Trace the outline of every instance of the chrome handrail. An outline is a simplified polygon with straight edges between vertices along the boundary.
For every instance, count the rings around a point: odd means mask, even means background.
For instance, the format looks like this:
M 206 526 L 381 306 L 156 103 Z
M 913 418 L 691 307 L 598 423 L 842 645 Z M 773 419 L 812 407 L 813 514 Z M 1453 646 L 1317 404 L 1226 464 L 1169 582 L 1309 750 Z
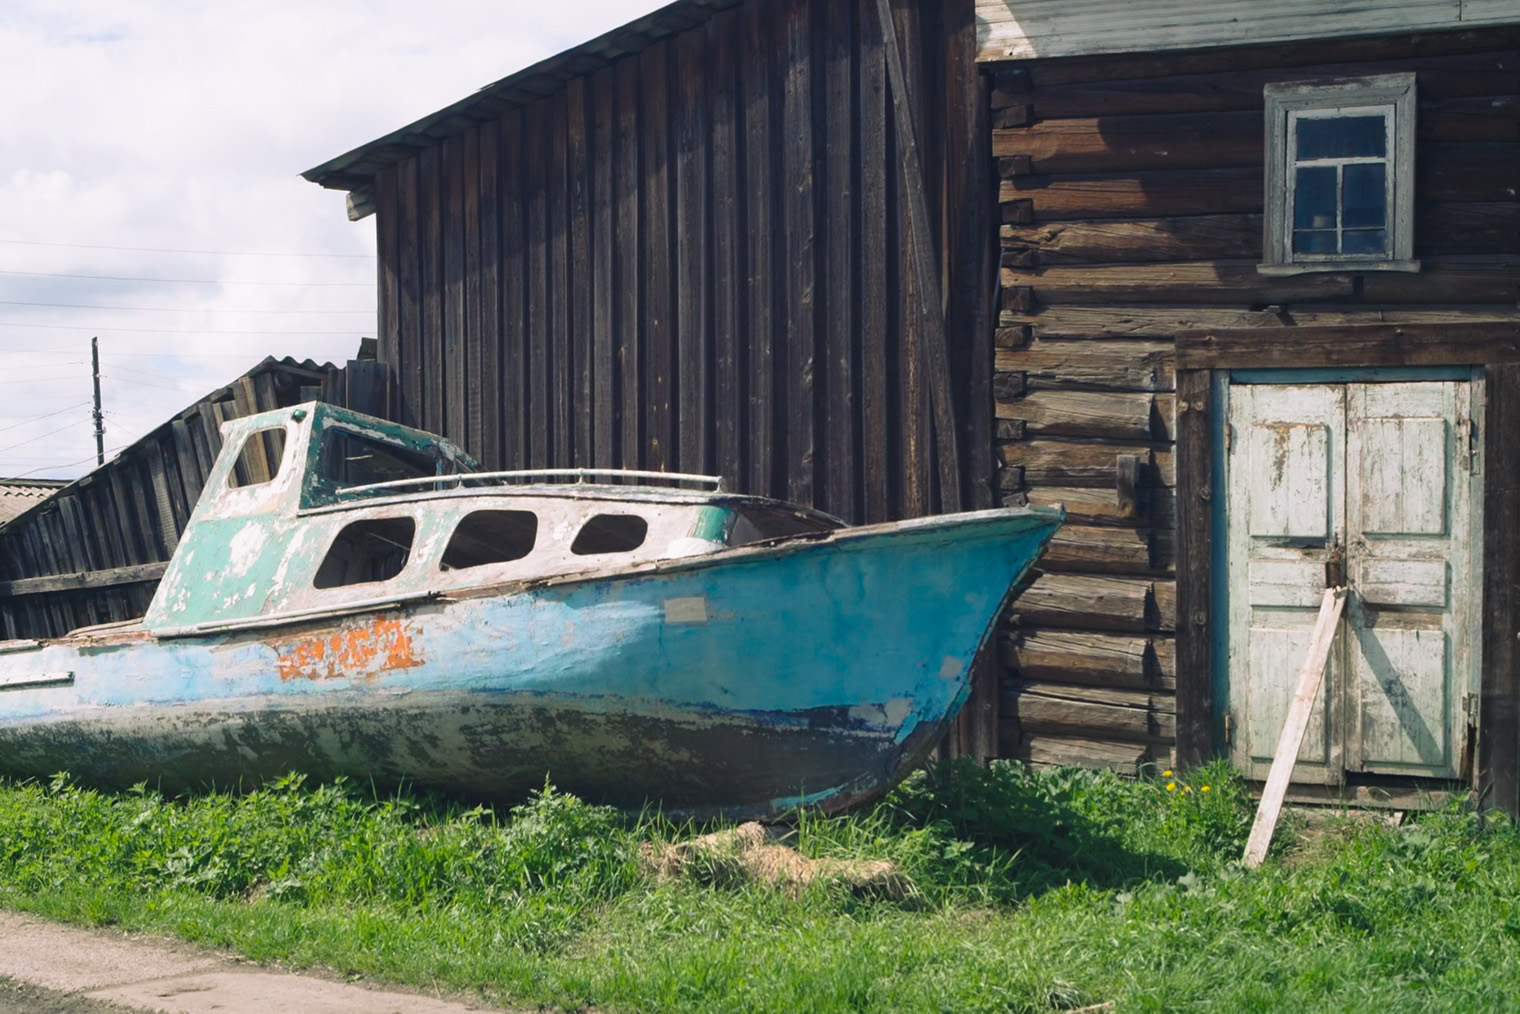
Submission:
M 344 487 L 337 490 L 339 496 L 384 489 L 393 489 L 449 482 L 455 484 L 468 480 L 493 480 L 503 484 L 510 479 L 542 479 L 554 477 L 573 477 L 573 484 L 581 484 L 594 477 L 626 478 L 669 482 L 673 484 L 696 483 L 711 485 L 715 492 L 725 492 L 724 479 L 719 476 L 639 470 L 574 468 L 570 469 L 538 469 L 483 472 L 467 472 L 402 479 Z

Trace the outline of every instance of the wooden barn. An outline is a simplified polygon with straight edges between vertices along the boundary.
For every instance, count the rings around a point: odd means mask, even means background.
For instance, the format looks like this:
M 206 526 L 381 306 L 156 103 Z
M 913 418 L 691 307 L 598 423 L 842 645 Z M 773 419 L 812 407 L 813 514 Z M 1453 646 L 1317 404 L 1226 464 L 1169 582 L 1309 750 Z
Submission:
M 345 381 L 315 369 L 278 398 L 320 393 L 450 436 L 491 467 L 586 466 L 717 472 L 741 490 L 787 497 L 863 522 L 1006 503 L 1064 503 L 1069 522 L 1013 605 L 951 743 L 959 753 L 1122 769 L 1227 756 L 1251 777 L 1264 775 L 1325 581 L 1345 575 L 1351 596 L 1293 782 L 1297 797 L 1411 805 L 1472 784 L 1492 806 L 1520 808 L 1520 0 L 1300 0 L 1138 4 L 1114 0 L 684 0 L 497 83 L 304 174 L 348 194 L 351 218 L 374 215 L 379 243 L 379 362 Z M 138 612 L 203 464 L 192 421 L 237 405 L 238 389 L 170 422 L 125 465 L 110 467 L 0 530 L 8 637 Z

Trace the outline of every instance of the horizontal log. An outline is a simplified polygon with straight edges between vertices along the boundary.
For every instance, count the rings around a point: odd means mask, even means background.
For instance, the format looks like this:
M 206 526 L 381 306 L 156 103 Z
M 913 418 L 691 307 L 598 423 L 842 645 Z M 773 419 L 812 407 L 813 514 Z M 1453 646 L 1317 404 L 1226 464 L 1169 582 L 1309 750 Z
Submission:
M 1175 640 L 1169 637 L 1152 637 L 1151 645 L 1157 669 L 1157 678 L 1162 686 L 1175 690 L 1176 686 L 1176 647 Z M 1164 587 L 1175 587 L 1173 582 L 1157 582 Z
M 16 579 L 8 582 L 0 582 L 0 597 L 95 589 L 160 580 L 167 568 L 167 562 L 156 562 L 110 569 Z
M 1255 311 L 1216 307 L 1169 307 L 1113 305 L 1100 307 L 1070 306 L 1047 307 L 1035 315 L 1015 317 L 1002 322 L 1006 328 L 1027 327 L 1040 342 L 1169 339 L 1186 330 L 1254 328 L 1333 327 L 1367 324 L 1370 316 L 1378 323 L 1401 324 L 1451 324 L 1509 319 L 1520 320 L 1520 307 L 1433 308 L 1415 307 L 1376 308 L 1358 307 L 1321 307 Z
M 1262 212 L 1263 205 L 1263 170 L 1260 165 L 1244 167 L 1140 170 L 1073 175 L 1038 174 L 1002 179 L 999 189 L 1000 202 L 1029 200 L 1032 220 L 1125 218 L 1140 219 L 1172 216 Z M 1512 167 L 1520 162 L 1520 142 L 1508 143 L 1423 144 L 1417 153 L 1416 204 L 1508 202 L 1518 199 Z
M 1009 617 L 1016 626 L 1066 629 L 1140 632 L 1160 629 L 1161 618 L 1152 595 L 1153 582 L 1147 579 L 1104 576 L 1043 573 L 1013 601 Z
M 1013 488 L 1048 486 L 1066 486 L 1116 488 L 1119 476 L 1117 459 L 1121 455 L 1135 455 L 1141 457 L 1139 481 L 1144 486 L 1175 486 L 1175 464 L 1171 447 L 1141 446 L 1106 443 L 1089 443 L 1046 438 L 1003 444 L 998 451 L 1003 465 L 1019 470 L 1019 482 Z
M 992 146 L 994 157 L 1029 156 L 1034 173 L 1096 173 L 1158 169 L 1196 169 L 1262 165 L 1263 155 L 1264 113 L 1259 110 L 1223 113 L 1189 113 L 1050 120 L 1014 129 L 993 129 Z
M 1061 266 L 1032 270 L 1001 269 L 1000 280 L 1003 286 L 1033 288 L 1037 305 L 1102 304 L 1116 301 L 1231 304 L 1296 302 L 1301 300 L 1342 299 L 1355 296 L 1357 281 L 1352 273 L 1314 273 L 1286 276 L 1265 276 L 1257 270 L 1258 259 L 1252 260 L 1191 262 L 1148 265 Z
M 1035 265 L 1130 263 L 1224 259 L 1259 256 L 1263 245 L 1262 216 L 1258 214 L 1198 215 L 1136 221 L 1109 220 L 1073 221 L 1024 226 L 1002 225 L 1000 239 L 1005 248 L 1025 249 L 1031 254 Z
M 1215 112 L 1261 110 L 1264 84 L 1369 73 L 1366 65 L 1336 64 L 1305 69 L 1274 68 L 1256 71 L 1174 75 L 1165 77 L 1073 85 L 1031 93 L 1004 93 L 1004 99 L 1011 104 L 1031 104 L 1038 119 L 1120 116 L 1153 113 Z M 1376 68 L 1377 73 L 1419 69 L 1418 88 L 1421 103 L 1415 119 L 1421 123 L 1444 104 L 1439 100 L 1520 94 L 1520 74 L 1511 69 L 1520 62 L 1520 54 L 1511 54 L 1510 69 L 1471 68 L 1433 68 L 1412 60 L 1391 61 Z
M 1155 396 L 1151 394 L 1054 390 L 1031 393 L 1012 401 L 997 401 L 995 418 L 1023 421 L 1028 435 L 1050 435 L 1144 441 L 1152 438 L 1152 417 L 1155 412 Z
M 1049 734 L 1082 733 L 1121 740 L 1172 742 L 1175 738 L 1175 715 L 1155 711 L 1139 706 L 1117 706 L 1113 704 L 1074 700 L 1026 692 L 1004 692 L 999 700 L 1004 714 L 1017 719 L 1020 728 L 1027 734 Z M 1150 695 L 1136 694 L 1137 700 Z
M 1265 72 L 1284 75 L 1296 67 L 1316 77 L 1338 63 L 1354 74 L 1400 69 L 1456 68 L 1514 70 L 1514 48 L 1520 32 L 1511 27 L 1485 27 L 1458 31 L 1348 38 L 1340 34 L 1320 40 L 1281 42 L 1272 45 L 1156 52 L 1136 52 L 1033 62 L 1026 67 L 1028 87 L 1042 93 L 1063 85 L 1132 79 L 1169 78 L 1181 74 Z M 1362 65 L 1371 61 L 1380 65 L 1374 69 Z
M 1206 260 L 1259 257 L 1263 244 L 1261 215 L 1199 215 L 1135 221 L 1105 220 L 1059 222 L 1036 225 L 1002 225 L 1001 240 L 1005 250 L 1021 250 L 1028 266 Z M 1487 202 L 1483 203 L 1422 205 L 1416 209 L 1415 233 L 1421 256 L 1503 253 L 1520 253 L 1520 203 Z
M 1135 708 L 1160 714 L 1176 714 L 1175 695 L 1164 691 L 1154 691 L 1146 689 L 1122 688 L 1040 681 L 1024 681 L 1015 692 L 1021 695 L 1030 694 L 1045 697 L 1122 707 Z
M 1264 157 L 1264 114 L 1258 93 L 1258 106 L 1249 110 L 1226 112 L 1188 112 L 1072 118 L 1046 118 L 1041 122 L 992 131 L 993 154 L 998 157 L 1028 157 L 1032 173 L 1108 173 L 1121 171 L 1199 169 L 1260 165 Z M 1417 140 L 1423 143 L 1480 143 L 1520 141 L 1516 125 L 1517 101 L 1512 94 L 1423 104 L 1416 119 Z
M 1037 767 L 1073 767 L 1094 770 L 1108 770 L 1127 775 L 1135 774 L 1150 760 L 1148 748 L 1143 744 L 1053 735 L 1026 735 L 1021 737 L 1018 743 L 1005 748 L 1005 754 Z M 1017 724 L 1008 719 L 1009 732 L 1017 732 Z
M 1081 684 L 1139 689 L 1156 688 L 1159 676 L 1150 638 L 1100 633 L 1039 630 L 1010 635 L 1007 662 L 1022 680 Z
M 1221 169 L 1174 170 L 1064 177 L 1033 175 L 1000 181 L 999 202 L 1029 201 L 1028 216 L 1030 221 L 1124 218 L 1134 219 L 1172 216 L 1261 212 L 1263 204 L 1263 169 L 1259 166 Z
M 1427 366 L 1520 362 L 1520 320 L 1478 323 L 1474 322 L 1434 325 L 1369 324 L 1360 326 L 1277 329 L 1189 330 L 1178 333 L 1178 361 L 1194 369 L 1274 367 L 1287 363 L 1327 367 L 1340 366 Z
M 1152 532 L 1146 529 L 1088 526 L 1065 524 L 1055 533 L 1039 560 L 1037 566 L 1051 572 L 1119 574 L 1145 574 L 1156 568 L 1152 545 Z
M 995 372 L 1023 374 L 1025 390 L 1065 390 L 1170 391 L 1175 389 L 1174 352 L 1172 343 L 1127 341 L 1091 342 L 1040 342 L 1022 349 L 1000 350 L 995 353 L 994 368 Z
M 1360 277 L 1362 299 L 1375 304 L 1408 304 L 1412 303 L 1459 304 L 1485 303 L 1513 307 L 1520 296 L 1520 254 L 1445 258 L 1423 257 L 1420 272 L 1410 274 L 1383 272 L 1369 272 Z M 1517 186 L 1520 186 L 1520 170 L 1517 170 Z

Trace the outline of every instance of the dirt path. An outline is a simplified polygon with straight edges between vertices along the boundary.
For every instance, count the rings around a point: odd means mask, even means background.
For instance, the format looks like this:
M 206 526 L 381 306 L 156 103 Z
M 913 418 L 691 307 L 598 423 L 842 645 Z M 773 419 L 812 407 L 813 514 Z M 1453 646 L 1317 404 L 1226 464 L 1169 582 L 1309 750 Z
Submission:
M 0 910 L 0 1014 L 125 1014 L 129 1012 L 163 1012 L 167 1014 L 462 1014 L 491 1008 L 396 990 L 378 990 L 316 977 L 272 970 L 171 941 L 63 926 Z

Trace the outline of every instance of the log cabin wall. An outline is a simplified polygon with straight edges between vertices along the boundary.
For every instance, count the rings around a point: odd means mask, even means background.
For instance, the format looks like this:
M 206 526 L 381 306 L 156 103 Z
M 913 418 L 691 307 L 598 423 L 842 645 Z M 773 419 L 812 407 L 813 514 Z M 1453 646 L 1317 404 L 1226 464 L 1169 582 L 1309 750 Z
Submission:
M 353 361 L 345 368 L 269 358 L 241 377 L 182 410 L 103 465 L 0 526 L 0 632 L 5 639 L 58 637 L 80 627 L 142 617 L 201 493 L 206 475 L 221 448 L 220 425 L 226 420 L 313 400 L 323 400 L 378 414 L 388 401 L 385 373 L 373 361 Z
M 468 107 L 396 158 L 379 142 L 308 178 L 371 195 L 379 224 L 380 359 L 397 371 L 397 419 L 454 439 L 491 468 L 618 467 L 720 474 L 737 490 L 787 498 L 862 523 L 991 502 L 990 335 L 995 250 L 990 233 L 994 203 L 971 0 L 890 4 L 924 171 L 909 174 L 889 82 L 877 0 L 747 0 L 741 3 L 680 4 L 566 55 L 563 68 L 528 75 L 486 108 Z M 951 405 L 960 444 L 960 474 L 950 495 L 939 486 L 927 333 L 916 313 L 915 255 L 921 252 L 944 295 Z M 907 211 L 916 191 L 929 209 L 932 250 L 917 249 Z
M 1207 697 L 1208 671 L 1177 669 L 1177 527 L 1174 339 L 1186 329 L 1513 319 L 1520 282 L 1520 29 L 1501 28 L 1412 36 L 1310 41 L 1269 46 L 990 63 L 992 143 L 999 179 L 1001 281 L 994 378 L 998 485 L 1004 503 L 1065 503 L 1069 520 L 1013 608 L 1002 640 L 1001 753 L 1037 763 L 1073 763 L 1127 769 L 1174 755 L 1178 681 Z M 1418 86 L 1415 255 L 1423 264 L 1418 274 L 1333 272 L 1267 278 L 1256 271 L 1263 249 L 1264 85 L 1269 82 L 1413 70 Z

